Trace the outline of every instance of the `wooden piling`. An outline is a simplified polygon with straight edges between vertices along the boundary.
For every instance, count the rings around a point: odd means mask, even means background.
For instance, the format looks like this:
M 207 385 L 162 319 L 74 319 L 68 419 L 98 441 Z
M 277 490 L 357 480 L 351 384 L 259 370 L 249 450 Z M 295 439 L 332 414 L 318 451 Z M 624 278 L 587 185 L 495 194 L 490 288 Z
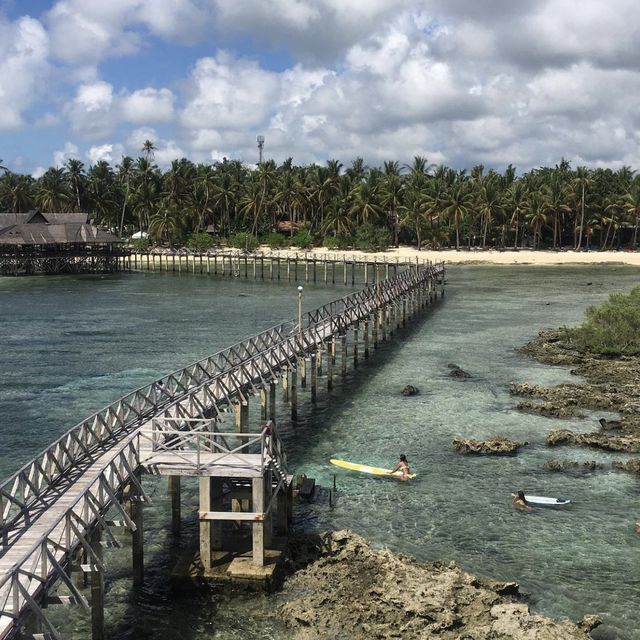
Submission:
M 317 398 L 317 371 L 316 354 L 312 353 L 310 357 L 311 381 L 311 402 L 316 404 Z
M 180 531 L 181 525 L 181 476 L 168 476 L 168 491 L 171 501 L 171 514 L 172 532 L 177 535 Z
M 341 341 L 341 374 L 344 378 L 347 374 L 347 337 L 346 332 L 340 335 Z
M 292 367 L 290 377 L 290 400 L 291 418 L 293 421 L 297 420 L 297 369 Z
M 252 525 L 252 561 L 255 566 L 264 566 L 264 521 L 254 521 Z M 264 513 L 265 507 L 265 481 L 264 477 L 252 478 L 252 508 L 254 513 Z
M 104 640 L 105 636 L 104 619 L 104 576 L 102 571 L 92 562 L 92 569 L 90 573 L 91 589 L 91 618 L 92 640 Z M 103 554 L 100 542 L 101 533 L 99 528 L 96 527 L 92 533 L 91 538 L 91 548 L 98 558 L 102 559 Z

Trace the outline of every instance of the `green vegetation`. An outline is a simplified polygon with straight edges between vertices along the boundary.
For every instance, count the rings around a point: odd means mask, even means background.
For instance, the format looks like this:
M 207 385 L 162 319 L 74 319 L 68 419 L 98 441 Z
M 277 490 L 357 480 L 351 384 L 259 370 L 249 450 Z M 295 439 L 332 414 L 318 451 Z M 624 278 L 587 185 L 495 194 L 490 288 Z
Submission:
M 187 238 L 186 246 L 193 251 L 198 252 L 203 252 L 211 248 L 215 245 L 215 241 L 209 234 L 202 232 L 198 233 L 195 233 Z
M 566 334 L 571 344 L 580 351 L 611 356 L 640 355 L 640 286 L 634 288 L 629 295 L 621 294 L 611 294 L 609 301 L 598 307 L 589 307 L 586 313 L 586 320 L 582 326 L 566 330 Z
M 258 239 L 251 234 L 243 231 L 236 234 L 229 239 L 228 243 L 231 247 L 244 250 L 248 252 L 254 251 L 259 245 Z
M 267 245 L 272 249 L 276 249 L 285 247 L 289 246 L 289 241 L 286 237 L 279 233 L 275 232 L 270 232 L 262 239 L 262 243 Z
M 430 165 L 425 157 L 417 157 L 406 167 L 395 161 L 384 162 L 382 167 L 367 167 L 359 157 L 346 168 L 338 160 L 329 160 L 325 165 L 295 166 L 290 158 L 279 165 L 270 159 L 252 169 L 233 159 L 213 164 L 196 164 L 185 158 L 173 161 L 169 169 L 162 172 L 153 161 L 153 142 L 146 141 L 139 158 L 124 157 L 115 168 L 102 160 L 86 169 L 81 161 L 72 158 L 62 167 L 49 168 L 39 179 L 6 171 L 0 176 L 0 211 L 25 212 L 35 208 L 52 212 L 81 211 L 89 213 L 96 223 L 127 236 L 138 230 L 148 232 L 155 243 L 173 245 L 206 231 L 229 239 L 241 232 L 276 243 L 275 231 L 284 228 L 299 231 L 289 240 L 299 248 L 326 242 L 357 245 L 382 248 L 399 242 L 420 247 L 483 248 L 487 247 L 598 248 L 637 247 L 640 218 L 640 178 L 627 166 L 617 170 L 573 168 L 564 160 L 552 168 L 542 167 L 517 176 L 513 165 L 500 172 L 479 165 L 468 171 Z M 381 235 L 361 231 L 364 224 L 376 229 Z
M 364 251 L 381 251 L 387 249 L 391 243 L 391 234 L 388 229 L 376 227 L 370 224 L 365 224 L 358 228 L 355 237 L 355 247 Z

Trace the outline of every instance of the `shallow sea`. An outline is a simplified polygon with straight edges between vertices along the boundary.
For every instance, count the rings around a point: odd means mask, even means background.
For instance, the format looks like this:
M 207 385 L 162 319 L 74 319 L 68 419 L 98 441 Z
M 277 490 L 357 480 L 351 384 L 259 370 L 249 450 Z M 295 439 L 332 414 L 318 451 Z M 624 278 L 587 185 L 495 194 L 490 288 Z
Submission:
M 401 331 L 329 393 L 323 390 L 313 408 L 305 391 L 297 424 L 289 424 L 287 407 L 280 401 L 279 424 L 287 442 L 290 467 L 315 478 L 322 485 L 315 503 L 297 508 L 294 526 L 300 530 L 351 528 L 377 545 L 413 555 L 422 560 L 454 560 L 469 572 L 498 579 L 519 581 L 534 610 L 555 617 L 579 618 L 586 613 L 601 613 L 607 622 L 594 637 L 633 640 L 640 638 L 640 537 L 633 533 L 633 522 L 640 517 L 640 479 L 609 469 L 581 476 L 546 472 L 542 467 L 549 457 L 598 461 L 605 465 L 630 456 L 583 449 L 548 449 L 543 445 L 546 432 L 561 427 L 589 431 L 605 413 L 587 413 L 583 419 L 555 420 L 518 412 L 508 384 L 525 381 L 550 385 L 575 379 L 567 368 L 542 366 L 515 350 L 541 329 L 579 323 L 587 306 L 600 303 L 613 291 L 627 291 L 639 282 L 638 268 L 618 266 L 523 267 L 450 266 L 446 297 L 414 324 Z M 6 477 L 76 422 L 128 391 L 296 314 L 296 284 L 191 275 L 146 273 L 103 277 L 0 279 L 0 430 L 4 443 L 0 456 L 0 476 Z M 177 557 L 195 536 L 196 484 L 184 483 L 183 534 L 174 541 L 169 531 L 169 508 L 163 481 L 148 477 L 145 482 L 154 502 L 145 512 L 145 587 L 131 589 L 128 549 L 107 552 L 107 630 L 110 638 L 263 638 L 287 639 L 287 632 L 269 617 L 275 600 L 262 596 L 250 602 L 256 616 L 246 617 L 247 597 L 173 591 L 167 577 Z M 483 438 L 498 434 L 531 442 L 518 456 L 503 458 L 461 457 L 450 445 L 456 435 Z M 406 453 L 418 477 L 410 483 L 391 482 L 336 469 L 327 463 L 331 456 L 388 467 L 400 453 Z M 532 494 L 571 497 L 573 505 L 565 510 L 541 509 L 525 515 L 510 508 L 510 492 L 521 488 Z M 80 614 L 50 608 L 51 616 L 70 637 L 87 638 L 87 619 Z M 345 294 L 349 289 L 305 284 L 304 306 L 307 310 Z M 451 362 L 473 375 L 462 381 L 447 376 Z M 403 398 L 399 391 L 409 382 L 422 390 L 418 397 Z M 326 490 L 336 477 L 337 502 L 330 508 Z M 250 416 L 257 425 L 256 406 Z

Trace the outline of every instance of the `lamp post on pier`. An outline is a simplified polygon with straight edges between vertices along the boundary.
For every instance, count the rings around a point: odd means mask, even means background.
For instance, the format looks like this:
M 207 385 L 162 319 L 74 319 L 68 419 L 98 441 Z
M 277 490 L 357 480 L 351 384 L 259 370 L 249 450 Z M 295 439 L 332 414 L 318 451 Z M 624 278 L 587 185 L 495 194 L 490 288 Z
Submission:
M 302 306 L 303 290 L 303 286 L 301 285 L 297 287 L 298 295 L 298 337 L 301 342 L 302 326 Z

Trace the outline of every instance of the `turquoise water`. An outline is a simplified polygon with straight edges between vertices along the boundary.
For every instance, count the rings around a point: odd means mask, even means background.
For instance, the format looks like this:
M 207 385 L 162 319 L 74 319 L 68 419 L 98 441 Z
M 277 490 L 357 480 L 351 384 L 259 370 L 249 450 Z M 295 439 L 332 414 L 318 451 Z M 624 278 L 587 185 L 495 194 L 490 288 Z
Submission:
M 519 413 L 508 391 L 510 382 L 553 384 L 574 379 L 566 368 L 542 366 L 514 350 L 541 329 L 579 322 L 587 305 L 602 302 L 612 290 L 628 290 L 638 282 L 638 270 L 630 267 L 518 267 L 463 266 L 449 268 L 447 296 L 416 325 L 408 327 L 330 393 L 320 392 L 318 405 L 311 409 L 306 392 L 297 425 L 287 423 L 287 407 L 280 407 L 280 427 L 286 437 L 291 467 L 329 486 L 336 477 L 338 501 L 330 508 L 324 490 L 313 505 L 297 509 L 295 527 L 307 530 L 349 527 L 379 545 L 427 559 L 454 560 L 471 573 L 520 582 L 536 611 L 557 617 L 579 618 L 586 613 L 601 613 L 606 621 L 597 638 L 640 639 L 640 582 L 637 572 L 640 537 L 633 533 L 633 523 L 640 515 L 640 481 L 634 476 L 608 470 L 580 477 L 546 472 L 541 467 L 549 457 L 605 461 L 629 457 L 577 449 L 546 449 L 543 436 L 552 428 L 594 429 L 601 412 L 580 420 L 555 420 Z M 295 314 L 295 286 L 175 274 L 132 274 L 108 278 L 0 279 L 0 337 L 4 346 L 0 356 L 0 432 L 11 437 L 0 458 L 0 471 L 6 476 L 73 423 L 126 391 Z M 188 484 L 185 490 L 184 533 L 178 541 L 171 540 L 164 482 L 145 479 L 155 503 L 146 510 L 146 578 L 143 590 L 131 590 L 127 550 L 109 553 L 107 631 L 115 638 L 287 638 L 285 630 L 266 619 L 274 600 L 261 597 L 255 621 L 243 617 L 244 598 L 172 592 L 166 579 L 176 556 L 195 533 L 196 490 Z M 450 443 L 457 434 L 479 438 L 502 434 L 531 442 L 517 457 L 497 458 L 462 457 L 454 452 Z M 331 456 L 388 467 L 404 451 L 419 477 L 412 483 L 396 483 L 342 471 L 327 464 Z M 568 509 L 521 514 L 510 507 L 510 492 L 521 488 L 535 494 L 570 497 L 574 504 Z M 347 291 L 305 285 L 305 308 L 312 308 Z M 448 377 L 448 363 L 456 363 L 474 376 L 460 381 Z M 82 638 L 87 622 L 79 615 L 66 623 Z M 404 399 L 399 392 L 407 382 L 420 387 L 421 395 Z

